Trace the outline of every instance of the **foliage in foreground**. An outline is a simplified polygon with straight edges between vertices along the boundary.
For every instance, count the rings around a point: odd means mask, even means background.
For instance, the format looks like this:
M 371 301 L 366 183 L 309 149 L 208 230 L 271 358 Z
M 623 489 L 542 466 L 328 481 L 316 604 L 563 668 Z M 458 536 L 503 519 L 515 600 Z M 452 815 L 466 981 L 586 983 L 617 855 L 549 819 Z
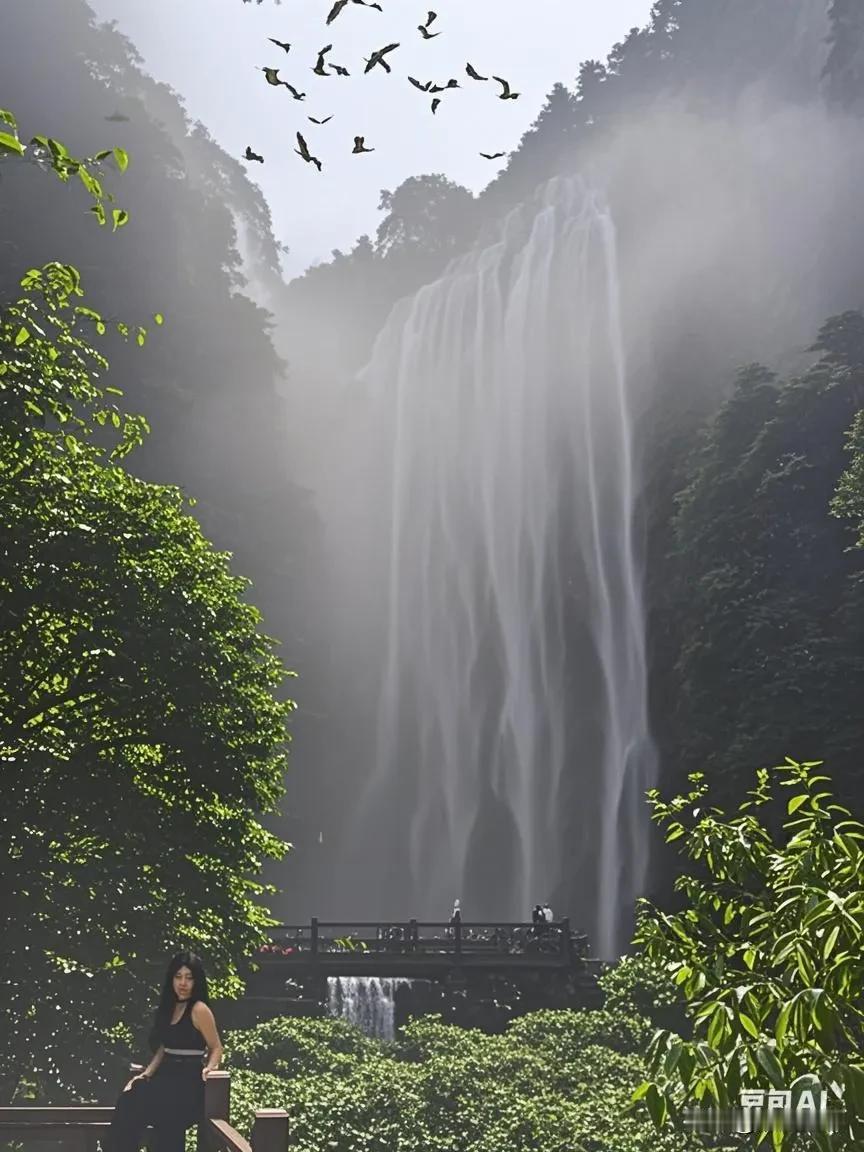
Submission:
M 229 1036 L 227 1064 L 232 1070 L 232 1124 L 248 1135 L 255 1107 L 283 1107 L 291 1114 L 291 1143 L 307 1152 L 526 1152 L 671 1152 L 690 1147 L 676 1132 L 658 1136 L 646 1120 L 624 1114 L 629 1097 L 646 1070 L 642 1050 L 652 1031 L 647 1021 L 618 1011 L 540 1011 L 514 1021 L 502 1036 L 443 1023 L 438 1015 L 414 1019 L 391 1045 L 365 1038 L 342 1021 L 281 1019 Z
M 230 573 L 228 556 L 212 550 L 178 489 L 144 483 L 117 463 L 146 433 L 146 423 L 119 410 L 98 380 L 107 363 L 81 335 L 82 324 L 106 330 L 101 316 L 74 301 L 82 296 L 78 274 L 68 266 L 54 265 L 27 273 L 22 299 L 0 312 L 0 503 L 4 510 L 0 554 L 0 762 L 4 778 L 0 820 L 0 887 L 6 895 L 0 920 L 0 1087 L 4 1097 L 104 1092 L 105 1070 L 111 1060 L 120 1068 L 133 1040 L 130 1028 L 153 1001 L 166 955 L 182 943 L 201 952 L 227 991 L 238 984 L 235 963 L 260 941 L 267 914 L 256 900 L 263 890 L 256 880 L 264 857 L 279 857 L 284 847 L 258 822 L 280 796 L 285 765 L 286 718 L 293 705 L 274 695 L 286 673 L 260 629 L 260 614 L 243 599 L 248 582 Z
M 676 1120 L 685 1102 L 737 1105 L 741 1087 L 801 1090 L 814 1076 L 836 1102 L 844 1091 L 845 1129 L 833 1137 L 814 1136 L 820 1149 L 858 1149 L 864 1139 L 864 1019 L 861 1000 L 864 979 L 864 828 L 846 809 L 831 802 L 828 776 L 813 774 L 817 764 L 788 762 L 774 771 L 759 770 L 757 787 L 731 820 L 719 809 L 702 806 L 707 789 L 693 773 L 694 790 L 667 803 L 651 792 L 654 819 L 667 827 L 667 841 L 678 841 L 700 868 L 700 875 L 681 875 L 675 885 L 686 898 L 685 910 L 669 915 L 643 901 L 637 938 L 651 961 L 663 965 L 685 994 L 695 1033 L 692 1042 L 661 1029 L 651 1042 L 652 1077 L 637 1090 L 661 1131 L 667 1119 Z M 765 817 L 769 816 L 776 778 L 789 792 L 781 835 L 772 835 Z M 775 1138 L 774 1149 L 793 1148 L 795 1136 Z

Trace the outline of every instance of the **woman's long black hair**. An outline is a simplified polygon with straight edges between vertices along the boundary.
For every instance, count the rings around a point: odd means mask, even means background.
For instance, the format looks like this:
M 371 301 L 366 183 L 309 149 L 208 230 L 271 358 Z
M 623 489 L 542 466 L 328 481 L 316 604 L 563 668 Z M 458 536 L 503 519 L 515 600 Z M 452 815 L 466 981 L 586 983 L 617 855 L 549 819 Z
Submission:
M 156 1052 L 162 1042 L 162 1029 L 170 1023 L 177 1000 L 173 986 L 174 975 L 183 967 L 188 967 L 192 973 L 193 985 L 189 1001 L 189 1011 L 197 1000 L 209 1005 L 209 995 L 206 975 L 202 961 L 197 955 L 189 951 L 184 951 L 173 956 L 167 967 L 160 998 L 159 1004 L 154 1015 L 154 1021 L 149 1038 L 150 1051 Z

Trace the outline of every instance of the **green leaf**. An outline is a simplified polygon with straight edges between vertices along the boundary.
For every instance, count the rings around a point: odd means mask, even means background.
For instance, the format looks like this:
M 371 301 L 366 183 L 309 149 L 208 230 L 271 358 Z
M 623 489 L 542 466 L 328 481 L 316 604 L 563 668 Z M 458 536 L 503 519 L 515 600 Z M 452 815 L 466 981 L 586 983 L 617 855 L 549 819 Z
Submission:
M 30 339 L 30 333 L 28 329 L 22 326 L 18 331 L 15 338 L 14 343 L 16 347 L 20 346 Z
M 787 812 L 790 816 L 807 801 L 809 797 L 807 793 L 803 793 L 792 797 L 789 801 L 787 807 Z
M 116 147 L 113 150 L 114 158 L 118 168 L 121 173 L 126 171 L 129 162 L 128 155 L 122 148 Z
M 664 1095 L 662 1095 L 655 1084 L 651 1083 L 645 1095 L 645 1099 L 648 1111 L 652 1121 L 657 1129 L 661 1128 L 667 1116 L 667 1103 Z
M 152 316 L 154 321 L 157 326 L 161 326 L 164 322 L 164 317 L 161 313 L 157 313 Z
M 827 961 L 836 944 L 840 930 L 840 925 L 835 925 L 826 939 L 823 949 L 823 960 Z
M 17 132 L 17 120 L 11 111 L 3 109 L 0 109 L 0 121 L 3 121 L 11 127 Z
M 755 1038 L 759 1037 L 760 1033 L 758 1028 L 754 1021 L 746 1013 L 739 1013 L 739 1019 L 743 1027 L 749 1034 Z
M 19 155 L 24 155 L 24 148 L 16 136 L 2 131 L 0 131 L 0 151 L 5 151 L 15 153 Z
M 773 1049 L 765 1045 L 760 1045 L 755 1052 L 755 1059 L 766 1074 L 773 1087 L 782 1089 L 784 1085 L 784 1074 L 783 1069 Z
M 114 231 L 128 223 L 129 215 L 126 210 L 118 209 L 112 209 L 113 229 Z

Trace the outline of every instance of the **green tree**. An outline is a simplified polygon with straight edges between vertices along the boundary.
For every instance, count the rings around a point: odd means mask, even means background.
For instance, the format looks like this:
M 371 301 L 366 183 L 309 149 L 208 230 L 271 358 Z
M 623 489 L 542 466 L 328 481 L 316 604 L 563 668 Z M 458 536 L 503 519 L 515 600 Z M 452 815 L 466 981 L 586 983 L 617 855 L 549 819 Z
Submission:
M 90 211 L 95 215 L 100 225 L 107 224 L 105 203 L 114 204 L 114 195 L 103 190 L 101 179 L 104 161 L 111 157 L 121 173 L 128 167 L 128 157 L 125 151 L 117 147 L 101 150 L 91 157 L 81 158 L 73 156 L 61 141 L 41 135 L 34 136 L 28 145 L 23 144 L 19 137 L 17 120 L 10 110 L 0 109 L 0 149 L 0 163 L 8 163 L 12 157 L 29 162 L 53 172 L 64 184 L 76 175 L 93 201 Z M 119 208 L 111 208 L 111 217 L 114 232 L 128 222 L 128 212 Z
M 830 29 L 828 37 L 829 50 L 823 72 L 826 95 L 830 102 L 849 111 L 858 112 L 864 111 L 864 10 L 858 0 L 832 0 L 829 12 Z
M 376 251 L 383 256 L 407 255 L 416 258 L 418 254 L 427 257 L 455 254 L 476 231 L 475 202 L 472 192 L 439 174 L 408 178 L 393 192 L 382 190 L 378 208 L 387 214 L 377 229 Z
M 864 403 L 864 317 L 850 311 L 826 321 L 813 348 L 820 359 L 802 377 L 783 383 L 757 364 L 741 370 L 732 395 L 707 430 L 689 469 L 689 482 L 679 495 L 664 614 L 676 639 L 673 754 L 682 778 L 691 770 L 705 770 L 724 802 L 743 791 L 742 779 L 772 757 L 772 749 L 798 747 L 814 759 L 824 747 L 835 765 L 838 790 L 845 800 L 856 794 L 862 777 L 857 751 L 864 740 L 864 718 L 857 703 L 864 688 L 864 623 L 861 580 L 864 558 L 849 549 L 854 540 L 848 526 L 831 515 L 831 505 L 848 460 L 844 450 L 848 430 Z
M 444 1023 L 435 1015 L 411 1020 L 391 1045 L 363 1037 L 340 1021 L 285 1019 L 228 1036 L 227 1065 L 232 1068 L 232 1120 L 239 1129 L 248 1133 L 256 1107 L 284 1107 L 291 1113 L 293 1142 L 310 1152 L 380 1152 L 398 1147 L 403 1152 L 673 1152 L 696 1146 L 670 1131 L 658 1137 L 647 1120 L 625 1113 L 628 1099 L 647 1068 L 642 1052 L 652 1029 L 639 1014 L 604 1011 L 538 1011 L 511 1023 L 504 1034 L 493 1035 Z
M 642 900 L 636 939 L 650 961 L 663 966 L 687 999 L 694 1037 L 687 1041 L 668 1030 L 658 1030 L 651 1044 L 652 1078 L 641 1085 L 633 1099 L 644 1099 L 659 1128 L 669 1119 L 680 1120 L 682 1105 L 691 1102 L 735 1106 L 742 1086 L 800 1090 L 817 1080 L 837 1100 L 845 1088 L 843 1131 L 835 1138 L 815 1137 L 821 1149 L 857 1149 L 864 1136 L 864 1012 L 861 1005 L 864 965 L 864 827 L 832 799 L 829 777 L 813 773 L 818 764 L 789 761 L 780 768 L 757 772 L 757 785 L 734 818 L 704 804 L 707 788 L 695 772 L 692 791 L 667 803 L 654 790 L 649 795 L 654 819 L 667 829 L 666 842 L 677 842 L 698 866 L 696 874 L 682 874 L 675 883 L 685 902 L 682 910 L 669 914 Z M 772 834 L 769 813 L 777 779 L 789 792 L 782 828 Z M 795 1137 L 774 1135 L 775 1149 L 793 1148 Z
M 118 461 L 144 437 L 145 423 L 120 411 L 99 378 L 107 363 L 81 335 L 82 325 L 105 331 L 103 318 L 81 303 L 80 279 L 73 268 L 55 264 L 26 275 L 23 297 L 0 313 L 0 502 L 4 510 L 0 552 L 0 749 L 4 791 L 0 828 L 0 885 L 5 895 L 0 918 L 0 1080 L 5 1098 L 33 1089 L 45 1097 L 91 1092 L 111 1060 L 126 1053 L 153 997 L 164 955 L 182 943 L 203 953 L 226 993 L 237 989 L 237 962 L 260 941 L 267 918 L 257 878 L 264 858 L 279 858 L 284 848 L 259 822 L 281 795 L 289 702 L 276 697 L 286 673 L 260 629 L 261 616 L 243 597 L 249 582 L 230 573 L 229 556 L 213 551 L 178 489 L 148 484 L 132 476 Z

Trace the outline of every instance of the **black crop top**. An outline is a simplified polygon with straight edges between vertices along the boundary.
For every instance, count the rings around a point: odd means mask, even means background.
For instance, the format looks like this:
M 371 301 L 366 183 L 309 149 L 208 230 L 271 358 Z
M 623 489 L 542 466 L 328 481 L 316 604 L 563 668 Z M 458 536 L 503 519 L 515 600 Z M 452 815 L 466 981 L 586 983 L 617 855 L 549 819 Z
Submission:
M 187 1005 L 179 1020 L 175 1024 L 167 1023 L 162 1024 L 158 1030 L 159 1043 L 168 1051 L 173 1050 L 187 1054 L 198 1054 L 205 1055 L 207 1050 L 206 1043 L 201 1033 L 195 1026 L 191 1017 L 192 1005 Z

